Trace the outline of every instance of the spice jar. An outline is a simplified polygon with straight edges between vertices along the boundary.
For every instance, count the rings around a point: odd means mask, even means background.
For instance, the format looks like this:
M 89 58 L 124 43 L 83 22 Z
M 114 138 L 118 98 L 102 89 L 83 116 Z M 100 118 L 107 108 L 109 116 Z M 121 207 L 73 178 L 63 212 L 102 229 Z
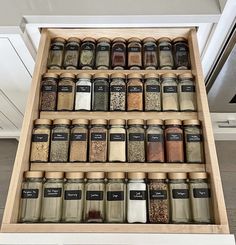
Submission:
M 153 70 L 157 69 L 158 64 L 157 57 L 157 49 L 156 40 L 154 38 L 150 37 L 143 39 L 143 63 L 144 69 L 151 70 L 151 69 Z
M 68 160 L 69 139 L 70 137 L 70 120 L 66 119 L 55 119 L 53 122 L 53 127 L 51 137 L 50 157 L 50 162 L 67 162 Z
M 142 49 L 141 40 L 138 38 L 130 38 L 128 41 L 128 68 L 132 70 L 140 70 L 142 67 Z
M 113 40 L 112 49 L 111 59 L 112 63 L 112 69 L 119 70 L 125 69 L 126 65 L 126 40 L 118 37 Z
M 41 111 L 54 111 L 56 110 L 57 94 L 57 85 L 58 75 L 53 73 L 45 73 L 43 76 L 42 82 L 41 85 Z
M 158 75 L 154 73 L 149 73 L 151 74 L 146 74 L 144 77 L 145 82 L 144 87 L 144 93 L 145 107 L 145 111 L 161 111 L 161 94 L 159 77 Z
M 60 111 L 72 111 L 74 108 L 75 87 L 75 75 L 71 73 L 64 73 L 60 75 L 60 80 L 58 83 L 58 93 L 57 110 Z
M 121 73 L 114 73 L 111 75 L 110 90 L 110 111 L 125 111 L 126 107 L 126 86 L 125 75 Z
M 186 73 L 179 75 L 179 84 L 178 82 L 179 97 L 180 111 L 195 111 L 197 110 L 197 106 L 195 88 L 195 82 L 193 81 L 193 77 L 191 73 Z
M 69 222 L 73 223 L 82 222 L 83 216 L 83 212 L 84 192 L 84 173 L 82 172 L 66 172 L 65 177 L 67 181 L 64 185 L 64 193 L 63 204 L 62 221 L 65 222 Z
M 69 161 L 72 162 L 86 162 L 87 160 L 87 156 L 88 136 L 88 128 L 89 120 L 85 119 L 76 119 L 72 120 L 72 126 L 70 138 L 70 152 Z
M 165 73 L 167 74 L 163 74 L 161 78 L 162 78 L 162 107 L 163 111 L 179 111 L 178 95 L 177 90 L 177 78 L 175 74 L 171 73 Z
M 189 51 L 188 44 L 186 39 L 182 37 L 178 37 L 173 40 L 173 49 L 175 65 L 176 69 L 181 70 L 189 69 L 190 67 L 189 55 Z
M 175 119 L 174 120 L 170 119 L 165 121 L 165 140 L 166 154 L 166 158 L 167 162 L 172 162 L 176 163 L 181 162 L 179 163 L 184 162 L 184 156 L 183 139 L 183 135 L 182 124 L 181 120 Z
M 170 173 L 168 174 L 169 180 L 170 197 L 171 217 L 171 222 L 174 223 L 190 223 L 191 219 L 190 199 L 189 194 L 189 187 L 187 181 L 187 173 Z
M 145 173 L 139 172 L 132 172 L 128 173 L 127 194 L 127 219 L 128 223 L 146 223 L 147 221 L 147 215 L 146 211 L 147 209 L 146 200 L 147 196 L 146 189 L 145 177 Z
M 80 60 L 79 65 L 81 69 L 93 69 L 95 60 L 95 44 L 96 40 L 92 38 L 88 37 L 89 38 L 84 38 L 82 42 L 80 56 Z
M 62 38 L 58 37 L 55 37 L 51 42 L 50 48 L 49 52 L 47 65 L 48 69 L 61 69 L 62 67 L 64 52 L 64 51 L 66 40 Z
M 41 221 L 47 223 L 56 223 L 61 221 L 62 214 L 63 196 L 64 172 L 46 172 L 45 175 L 46 181 L 43 186 L 42 211 L 41 209 Z
M 21 198 L 19 212 L 19 222 L 28 223 L 38 222 L 40 218 L 41 207 L 42 191 L 43 181 L 43 177 L 44 173 L 40 171 L 26 171 L 28 172 L 24 172 L 24 180 L 22 184 L 21 193 Z
M 145 139 L 144 120 L 142 119 L 129 119 L 128 122 L 128 128 L 127 132 L 128 136 L 128 142 L 127 146 L 128 148 L 127 155 L 128 153 L 127 159 L 128 157 L 128 162 L 145 162 Z
M 75 110 L 91 110 L 91 84 L 92 86 L 91 80 L 92 76 L 89 74 L 85 73 L 81 73 L 77 75 L 76 89 L 75 102 Z
M 213 221 L 213 211 L 212 207 L 211 196 L 210 187 L 207 180 L 207 173 L 205 172 L 197 172 L 193 173 L 189 173 L 190 199 L 191 197 L 192 215 L 194 224 L 195 223 L 212 223 Z
M 69 70 L 74 69 L 72 70 L 77 69 L 79 60 L 79 56 L 80 40 L 78 38 L 72 37 L 68 39 L 65 48 L 64 65 L 63 65 L 65 69 Z
M 110 39 L 108 38 L 102 37 L 104 38 L 100 38 L 97 40 L 96 55 L 96 69 L 106 70 L 109 69 L 110 63 L 110 50 L 111 46 L 110 43 Z
M 48 162 L 49 152 L 50 135 L 51 131 L 50 129 L 51 127 L 52 121 L 48 119 L 36 119 L 34 123 L 34 127 L 32 135 L 31 151 L 30 158 L 30 162 Z
M 163 162 L 165 161 L 164 154 L 165 156 L 164 147 L 164 140 L 163 125 L 163 121 L 159 119 L 151 119 L 147 120 L 146 140 L 146 152 L 147 162 Z
M 168 37 L 163 37 L 158 40 L 158 45 L 159 63 L 159 68 L 162 69 L 169 69 L 169 70 L 173 69 L 174 65 L 173 57 L 172 54 L 172 50 L 171 39 L 167 38 Z
M 89 140 L 90 144 L 89 151 L 89 161 L 92 162 L 106 162 L 107 158 L 107 120 L 105 119 L 95 119 L 91 120 L 90 138 Z
M 94 75 L 93 90 L 93 102 L 92 109 L 95 111 L 108 111 L 109 97 L 109 87 L 108 74 L 102 73 L 97 73 Z
M 126 220 L 126 190 L 125 177 L 125 173 L 123 172 L 109 172 L 107 176 L 108 180 L 108 181 L 106 185 L 106 222 L 111 223 L 124 223 Z
M 85 195 L 86 201 L 85 199 L 84 217 L 84 221 L 86 222 L 90 222 L 97 223 L 104 222 L 105 218 L 105 187 L 104 180 L 105 174 L 102 172 L 88 172 L 86 176 L 87 176 L 87 182 L 85 185 Z
M 203 137 L 201 127 L 200 121 L 198 120 L 185 120 L 183 121 L 184 129 L 185 146 L 186 152 L 186 161 L 189 163 L 203 163 L 204 161 L 203 141 Z
M 152 223 L 169 223 L 170 216 L 169 209 L 169 197 L 167 179 L 167 174 L 165 173 L 148 173 L 148 206 L 149 222 Z
M 128 90 L 127 99 L 127 110 L 130 111 L 142 111 L 143 109 L 143 89 L 142 74 L 132 73 L 128 75 L 127 92 Z
M 109 148 L 108 156 L 109 162 L 125 162 L 126 160 L 126 137 L 125 120 L 121 119 L 111 119 L 109 122 L 110 127 L 109 132 L 109 141 L 108 150 Z

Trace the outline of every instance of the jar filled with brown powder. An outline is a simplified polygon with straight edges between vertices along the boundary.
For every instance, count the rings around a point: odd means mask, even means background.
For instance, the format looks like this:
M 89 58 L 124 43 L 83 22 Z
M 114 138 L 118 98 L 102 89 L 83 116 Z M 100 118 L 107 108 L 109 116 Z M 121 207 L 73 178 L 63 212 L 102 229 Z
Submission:
M 126 65 L 126 40 L 122 38 L 118 37 L 113 40 L 112 49 L 111 59 L 112 65 L 112 69 L 116 70 L 120 70 L 125 69 Z
M 128 68 L 132 70 L 140 70 L 142 67 L 142 49 L 141 40 L 138 38 L 130 38 L 128 41 Z

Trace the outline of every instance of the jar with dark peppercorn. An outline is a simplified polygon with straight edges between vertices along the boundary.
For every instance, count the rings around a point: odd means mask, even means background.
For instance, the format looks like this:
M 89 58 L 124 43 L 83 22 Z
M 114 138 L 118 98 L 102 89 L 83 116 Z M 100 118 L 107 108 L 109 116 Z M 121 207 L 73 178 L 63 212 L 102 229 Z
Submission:
M 111 46 L 110 43 L 110 39 L 108 38 L 102 37 L 104 38 L 100 38 L 97 40 L 96 53 L 96 65 L 95 63 L 96 69 L 105 70 L 109 69 L 110 65 L 110 50 Z
M 159 65 L 160 69 L 166 69 L 170 70 L 173 69 L 174 65 L 173 57 L 172 52 L 172 47 L 171 40 L 167 37 L 163 37 L 158 40 L 158 49 L 159 61 Z
M 126 40 L 122 38 L 118 37 L 113 40 L 112 48 L 111 59 L 112 65 L 112 69 L 116 70 L 120 70 L 125 69 L 126 65 Z
M 79 56 L 80 41 L 78 38 L 72 37 L 67 40 L 67 43 L 65 47 L 64 63 L 63 65 L 65 69 L 70 70 L 74 69 L 73 70 L 78 68 Z
M 142 49 L 141 40 L 138 38 L 130 38 L 128 41 L 128 69 L 135 70 L 140 70 L 142 67 Z
M 95 52 L 96 48 L 95 46 L 96 40 L 93 38 L 87 37 L 89 38 L 84 38 L 82 42 L 81 48 L 80 57 L 79 67 L 82 69 L 93 69 L 95 61 Z
M 144 69 L 149 70 L 153 70 L 157 69 L 158 64 L 157 53 L 157 48 L 156 41 L 154 38 L 150 37 L 143 39 L 143 63 Z

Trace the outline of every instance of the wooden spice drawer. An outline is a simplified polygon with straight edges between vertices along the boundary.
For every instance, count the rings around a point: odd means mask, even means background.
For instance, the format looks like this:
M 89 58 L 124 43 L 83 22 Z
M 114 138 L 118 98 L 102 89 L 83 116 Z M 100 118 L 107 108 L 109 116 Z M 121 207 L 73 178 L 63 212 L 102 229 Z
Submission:
M 31 87 L 18 149 L 8 195 L 1 231 L 6 232 L 114 232 L 125 233 L 129 232 L 152 233 L 229 233 L 228 223 L 220 175 L 216 153 L 211 122 L 201 65 L 195 28 L 124 28 L 122 29 L 43 29 L 42 31 L 35 69 Z M 191 72 L 195 76 L 198 110 L 198 112 L 123 112 L 39 112 L 39 107 L 40 85 L 42 74 L 47 71 L 47 57 L 51 38 L 58 36 L 66 38 L 73 36 L 82 39 L 89 36 L 94 38 L 105 37 L 113 38 L 119 36 L 126 38 L 135 37 L 143 38 L 151 36 L 157 39 L 161 37 L 166 36 L 173 38 L 180 36 L 187 38 L 189 43 L 191 64 Z M 59 171 L 107 171 L 121 171 L 128 172 L 137 171 L 152 172 L 156 171 L 167 172 L 183 172 L 206 171 L 209 173 L 212 192 L 214 214 L 215 218 L 215 224 L 206 225 L 202 224 L 197 225 L 193 224 L 83 224 L 18 224 L 17 220 L 20 197 L 20 193 L 23 176 L 23 172 L 30 169 L 32 170 Z M 83 163 L 57 163 L 53 164 L 49 163 L 44 164 L 40 163 L 35 163 L 30 166 L 29 159 L 33 121 L 38 118 L 47 118 L 51 119 L 60 118 L 66 118 L 70 119 L 79 118 L 106 118 L 104 119 L 119 118 L 130 119 L 134 118 L 151 119 L 149 118 L 172 119 L 198 119 L 202 121 L 204 138 L 205 160 L 205 164 L 159 164 L 121 163 L 117 164 L 107 163 Z M 168 72 L 172 72 L 178 75 L 187 71 L 173 70 L 171 71 L 157 70 L 156 73 L 161 74 Z M 134 72 L 145 74 L 154 71 L 146 71 L 143 70 Z M 58 74 L 64 72 L 64 70 L 49 70 Z M 123 74 L 128 74 L 134 71 L 122 70 Z M 69 71 L 76 74 L 83 72 L 79 70 Z M 100 71 L 92 70 L 87 72 L 93 74 Z M 110 74 L 115 71 L 108 70 L 106 73 Z

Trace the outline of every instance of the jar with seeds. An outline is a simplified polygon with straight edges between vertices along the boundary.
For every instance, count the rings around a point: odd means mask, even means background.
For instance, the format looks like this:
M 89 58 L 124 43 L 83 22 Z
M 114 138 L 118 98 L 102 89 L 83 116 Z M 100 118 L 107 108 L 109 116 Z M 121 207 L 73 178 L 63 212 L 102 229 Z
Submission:
M 117 70 L 121 70 L 125 69 L 126 65 L 126 40 L 122 38 L 118 37 L 113 40 L 111 55 L 112 69 Z
M 140 70 L 142 67 L 142 49 L 141 40 L 138 38 L 130 38 L 128 41 L 128 69 L 135 70 Z
M 163 37 L 158 40 L 158 49 L 159 61 L 159 65 L 160 69 L 166 69 L 170 70 L 173 69 L 174 65 L 174 62 L 172 52 L 172 48 L 171 39 L 170 39 L 167 37 Z
M 110 65 L 110 50 L 111 46 L 110 43 L 110 39 L 108 38 L 102 37 L 104 38 L 100 38 L 97 40 L 96 55 L 96 69 L 105 70 L 109 69 Z
M 95 61 L 95 51 L 96 47 L 95 46 L 96 40 L 93 38 L 87 37 L 89 38 L 84 38 L 82 41 L 81 49 L 80 54 L 80 58 L 79 67 L 82 69 L 89 69 L 89 70 L 93 69 Z
M 65 48 L 64 65 L 63 65 L 65 69 L 70 70 L 74 70 L 78 68 L 79 56 L 80 41 L 78 38 L 72 37 L 68 39 Z
M 156 41 L 155 39 L 151 37 L 148 37 L 143 40 L 143 63 L 144 69 L 149 70 L 153 70 L 157 69 L 158 64 L 157 53 L 157 48 Z

